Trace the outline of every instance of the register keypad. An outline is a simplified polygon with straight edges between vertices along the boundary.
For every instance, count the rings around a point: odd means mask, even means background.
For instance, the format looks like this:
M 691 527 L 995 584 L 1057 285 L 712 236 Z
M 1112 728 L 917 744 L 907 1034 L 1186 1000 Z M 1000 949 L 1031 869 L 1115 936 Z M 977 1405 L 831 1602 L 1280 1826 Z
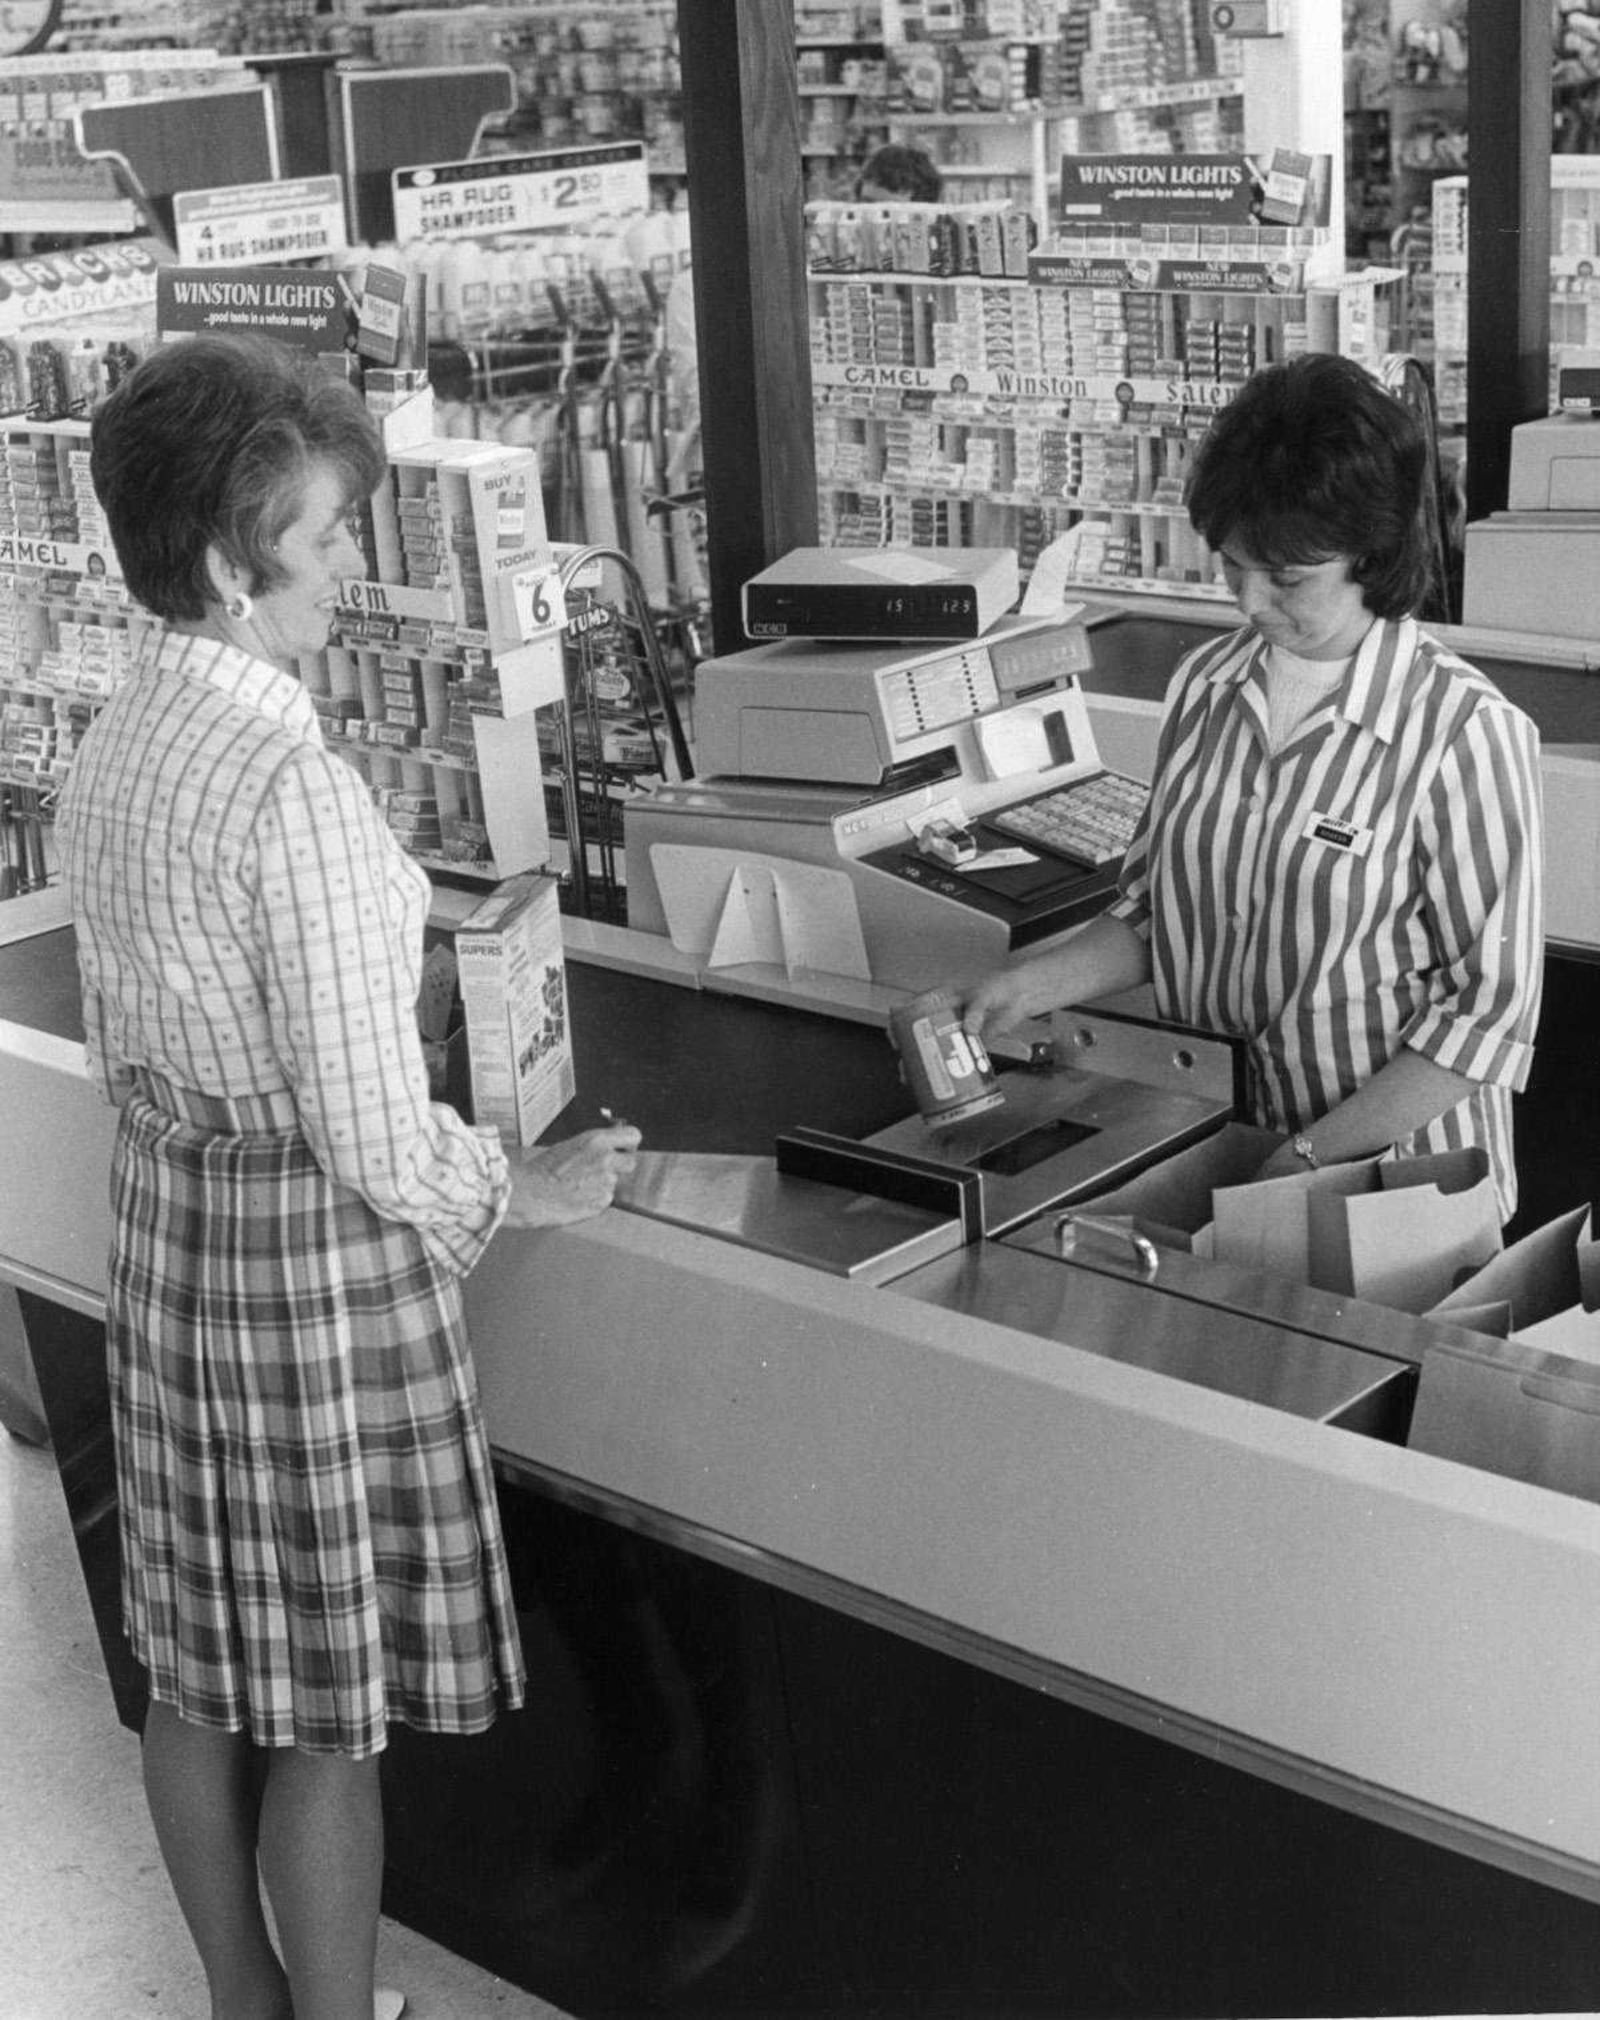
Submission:
M 1010 836 L 1049 850 L 1090 867 L 1098 867 L 1126 853 L 1149 791 L 1142 782 L 1107 771 L 987 816 L 990 826 Z

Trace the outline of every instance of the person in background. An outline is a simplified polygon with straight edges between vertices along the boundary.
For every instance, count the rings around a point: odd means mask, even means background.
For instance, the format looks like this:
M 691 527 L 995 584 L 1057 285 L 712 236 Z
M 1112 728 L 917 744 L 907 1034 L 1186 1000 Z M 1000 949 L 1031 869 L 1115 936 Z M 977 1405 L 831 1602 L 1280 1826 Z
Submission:
M 939 202 L 943 192 L 943 178 L 932 158 L 921 148 L 903 144 L 886 144 L 878 149 L 862 166 L 856 184 L 857 200 L 872 202 Z
M 1424 437 L 1411 415 L 1354 360 L 1314 353 L 1259 372 L 1218 416 L 1199 450 L 1186 498 L 1191 522 L 1216 555 L 1245 623 L 1183 659 L 1165 696 L 1151 791 L 1109 911 L 1056 947 L 961 990 L 966 1029 L 994 1033 L 1047 1010 L 1152 982 L 1157 1015 L 1245 1041 L 1251 1120 L 1286 1137 L 1261 1168 L 1265 1177 L 1380 1153 L 1483 1146 L 1506 1219 L 1516 1204 L 1510 1097 L 1529 1074 L 1542 981 L 1542 818 L 1537 730 L 1485 677 L 1420 628 L 1411 613 L 1427 585 Z
M 384 474 L 379 438 L 354 389 L 272 339 L 202 335 L 154 350 L 93 414 L 90 468 L 129 591 L 157 619 L 134 672 L 87 731 L 61 799 L 60 855 L 76 928 L 89 1066 L 119 1110 L 107 1314 L 127 1633 L 150 1678 L 143 1771 L 158 1843 L 207 1975 L 214 2020 L 362 2020 L 403 2010 L 402 1995 L 373 1985 L 383 1851 L 378 1765 L 390 1725 L 475 1734 L 523 1698 L 523 1666 L 473 1368 L 463 1335 L 461 1281 L 498 1227 L 570 1223 L 605 1209 L 639 1139 L 624 1123 L 508 1158 L 496 1135 L 431 1102 L 415 1016 L 429 882 L 392 837 L 355 769 L 326 746 L 296 661 L 326 645 L 342 577 L 364 572 L 351 518 Z

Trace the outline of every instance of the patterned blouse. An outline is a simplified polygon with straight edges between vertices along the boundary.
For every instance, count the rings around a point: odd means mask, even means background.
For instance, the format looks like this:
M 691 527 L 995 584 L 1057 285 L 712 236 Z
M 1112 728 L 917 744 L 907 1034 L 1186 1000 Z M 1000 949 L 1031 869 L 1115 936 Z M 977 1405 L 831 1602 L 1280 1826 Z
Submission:
M 1198 648 L 1177 669 L 1165 700 L 1151 802 L 1126 860 L 1116 912 L 1150 941 L 1159 1014 L 1247 1040 L 1252 1112 L 1261 1125 L 1292 1134 L 1337 1105 L 1405 1046 L 1480 1083 L 1471 1097 L 1401 1146 L 1414 1153 L 1477 1144 L 1487 1149 L 1506 1216 L 1516 1204 L 1510 1097 L 1528 1078 L 1542 986 L 1542 819 L 1537 730 L 1485 677 L 1406 619 L 1373 623 L 1344 682 L 1274 753 L 1269 747 L 1265 644 L 1245 629 Z
M 362 779 L 326 745 L 309 695 L 295 677 L 215 641 L 159 634 L 139 671 L 113 697 L 87 732 L 62 795 L 58 823 L 64 878 L 74 911 L 90 1067 L 111 1100 L 124 1098 L 137 1068 L 217 1096 L 289 1094 L 311 1151 L 331 1177 L 357 1190 L 380 1216 L 416 1225 L 435 1260 L 457 1273 L 470 1268 L 503 1216 L 510 1186 L 499 1138 L 429 1100 L 416 1013 L 429 882 L 387 830 Z

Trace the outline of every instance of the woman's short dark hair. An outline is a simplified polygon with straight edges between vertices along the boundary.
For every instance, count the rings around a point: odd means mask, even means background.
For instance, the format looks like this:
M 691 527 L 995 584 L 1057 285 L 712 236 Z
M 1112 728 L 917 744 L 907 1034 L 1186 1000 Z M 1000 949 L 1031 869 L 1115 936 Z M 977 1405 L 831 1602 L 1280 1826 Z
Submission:
M 386 467 L 380 435 L 355 389 L 317 360 L 267 336 L 202 334 L 169 342 L 150 352 L 97 408 L 91 421 L 91 473 L 128 589 L 146 608 L 168 621 L 200 619 L 216 594 L 206 559 L 210 543 L 246 572 L 253 593 L 285 579 L 274 545 L 301 511 L 305 487 L 314 470 L 330 466 L 341 476 L 348 504 L 371 495 Z
M 1414 416 L 1358 363 L 1342 356 L 1312 352 L 1257 372 L 1214 420 L 1197 453 L 1185 492 L 1190 521 L 1214 552 L 1233 540 L 1254 560 L 1273 568 L 1348 557 L 1366 607 L 1380 617 L 1397 617 L 1415 610 L 1429 586 L 1431 552 L 1423 510 L 1427 441 Z
M 942 174 L 930 155 L 920 148 L 892 142 L 879 148 L 862 166 L 857 181 L 858 194 L 869 185 L 888 192 L 891 197 L 916 202 L 938 202 L 944 189 Z

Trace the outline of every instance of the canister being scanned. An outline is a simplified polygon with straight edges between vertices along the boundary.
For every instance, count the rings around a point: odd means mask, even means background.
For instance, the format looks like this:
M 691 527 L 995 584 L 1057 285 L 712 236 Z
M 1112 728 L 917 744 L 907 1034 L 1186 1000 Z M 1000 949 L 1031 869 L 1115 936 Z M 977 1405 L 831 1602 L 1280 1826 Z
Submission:
M 889 1033 L 901 1060 L 903 1074 L 923 1117 L 930 1127 L 944 1127 L 999 1106 L 1006 1099 L 981 1038 L 963 1029 L 956 1001 L 946 990 L 931 990 L 918 995 L 890 1012 Z

